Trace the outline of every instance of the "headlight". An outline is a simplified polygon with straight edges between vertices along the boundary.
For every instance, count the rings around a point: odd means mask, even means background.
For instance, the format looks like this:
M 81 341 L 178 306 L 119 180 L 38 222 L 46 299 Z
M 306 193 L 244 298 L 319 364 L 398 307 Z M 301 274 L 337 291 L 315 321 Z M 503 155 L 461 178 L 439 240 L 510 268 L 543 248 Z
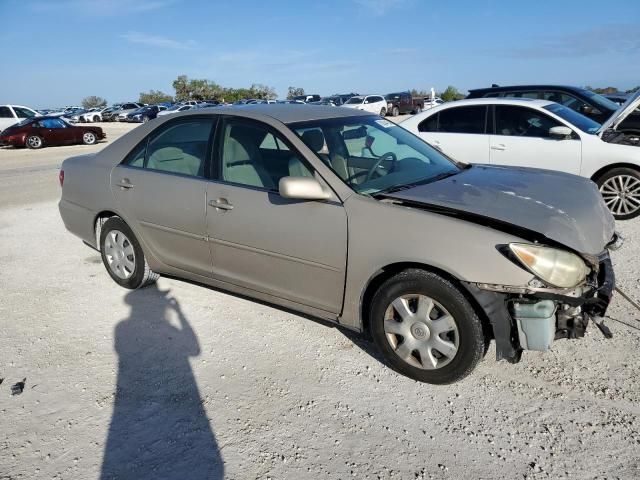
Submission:
M 583 260 L 578 256 L 570 252 L 553 248 L 529 244 L 512 243 L 508 246 L 523 266 L 542 280 L 556 287 L 565 288 L 575 287 L 584 280 L 590 271 Z

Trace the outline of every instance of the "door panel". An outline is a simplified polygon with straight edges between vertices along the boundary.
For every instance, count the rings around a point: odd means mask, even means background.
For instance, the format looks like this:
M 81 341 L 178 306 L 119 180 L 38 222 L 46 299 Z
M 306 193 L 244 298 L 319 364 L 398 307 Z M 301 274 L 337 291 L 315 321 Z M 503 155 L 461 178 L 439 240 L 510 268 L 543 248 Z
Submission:
M 511 105 L 496 105 L 495 110 L 495 134 L 491 136 L 490 141 L 491 163 L 504 165 L 529 167 L 563 171 L 568 173 L 579 174 L 581 165 L 581 142 L 578 135 L 574 133 L 573 137 L 569 139 L 557 139 L 550 136 L 549 131 L 552 127 L 565 126 L 553 118 L 536 109 Z
M 559 140 L 548 138 L 533 138 L 502 136 L 491 135 L 491 164 L 518 166 L 555 170 L 576 174 L 580 174 L 581 158 L 581 143 L 579 139 Z
M 210 244 L 214 278 L 336 314 L 341 310 L 346 267 L 347 237 L 347 220 L 343 205 L 335 201 L 305 201 L 283 198 L 276 192 L 280 179 L 290 175 L 300 175 L 300 171 L 306 171 L 309 177 L 313 175 L 311 166 L 277 130 L 260 122 L 238 119 L 228 119 L 218 129 L 214 161 L 216 166 L 213 177 L 222 180 L 210 182 L 207 188 L 207 207 L 206 218 L 208 239 Z
M 346 214 L 341 204 L 330 202 L 302 201 L 281 198 L 277 193 L 254 188 L 211 182 L 207 188 L 207 229 L 211 249 L 214 277 L 232 283 L 334 313 L 339 313 L 341 309 L 346 266 L 347 228 Z M 220 203 L 225 208 L 216 208 Z
M 171 266 L 207 276 L 211 276 L 210 250 L 205 235 L 206 180 L 178 175 L 174 175 L 121 165 L 114 168 L 111 175 L 111 186 L 119 207 L 136 232 L 141 234 L 145 243 L 159 260 Z

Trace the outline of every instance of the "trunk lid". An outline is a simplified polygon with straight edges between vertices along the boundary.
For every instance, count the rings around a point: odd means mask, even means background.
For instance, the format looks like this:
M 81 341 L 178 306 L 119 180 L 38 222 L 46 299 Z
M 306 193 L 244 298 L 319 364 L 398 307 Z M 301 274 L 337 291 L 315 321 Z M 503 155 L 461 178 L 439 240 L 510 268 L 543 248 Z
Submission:
M 387 197 L 425 206 L 437 207 L 439 211 L 473 215 L 480 224 L 490 225 L 492 221 L 509 224 L 538 234 L 583 254 L 594 255 L 601 253 L 614 234 L 614 219 L 604 202 L 595 184 L 586 178 L 564 173 L 546 170 L 480 165 L 474 165 L 453 176 L 439 181 L 384 195 Z

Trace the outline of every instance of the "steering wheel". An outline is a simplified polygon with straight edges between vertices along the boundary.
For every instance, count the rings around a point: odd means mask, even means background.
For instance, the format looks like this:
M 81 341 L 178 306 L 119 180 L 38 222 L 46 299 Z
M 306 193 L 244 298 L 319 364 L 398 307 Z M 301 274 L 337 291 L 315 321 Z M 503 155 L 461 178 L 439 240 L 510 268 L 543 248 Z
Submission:
M 393 170 L 397 161 L 397 155 L 393 152 L 388 152 L 378 157 L 375 163 L 367 173 L 365 180 L 365 182 L 370 181 L 373 174 L 378 168 L 385 159 L 390 158 L 392 159 L 392 164 L 389 171 Z

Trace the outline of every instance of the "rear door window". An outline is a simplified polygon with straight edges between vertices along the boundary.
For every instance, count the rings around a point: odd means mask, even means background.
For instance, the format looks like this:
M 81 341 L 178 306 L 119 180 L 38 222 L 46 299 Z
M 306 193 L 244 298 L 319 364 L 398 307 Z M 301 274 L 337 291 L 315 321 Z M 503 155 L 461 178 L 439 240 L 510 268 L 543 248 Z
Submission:
M 487 106 L 483 105 L 481 106 L 471 106 L 451 108 L 439 112 L 438 127 L 439 132 L 453 133 L 482 134 L 486 133 L 486 126 Z
M 10 108 L 5 106 L 0 106 L 0 118 L 14 118 L 14 115 Z

